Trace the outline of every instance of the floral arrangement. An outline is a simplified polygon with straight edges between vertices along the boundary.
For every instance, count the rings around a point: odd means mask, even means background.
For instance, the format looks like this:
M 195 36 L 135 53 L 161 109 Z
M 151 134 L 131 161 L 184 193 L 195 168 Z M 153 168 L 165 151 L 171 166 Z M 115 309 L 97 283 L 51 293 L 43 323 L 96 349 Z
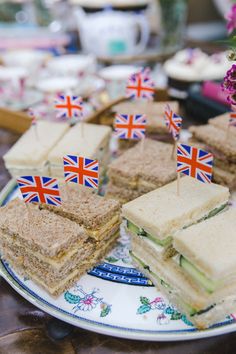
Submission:
M 228 55 L 228 59 L 231 61 L 236 61 L 236 4 L 233 4 L 230 10 L 226 15 L 225 18 L 227 22 L 226 28 L 230 37 L 228 41 L 230 49 L 229 50 Z M 222 86 L 223 90 L 227 92 L 228 96 L 227 98 L 231 105 L 233 110 L 235 110 L 236 108 L 236 64 L 233 64 L 231 68 L 227 71 L 225 76 L 223 82 Z

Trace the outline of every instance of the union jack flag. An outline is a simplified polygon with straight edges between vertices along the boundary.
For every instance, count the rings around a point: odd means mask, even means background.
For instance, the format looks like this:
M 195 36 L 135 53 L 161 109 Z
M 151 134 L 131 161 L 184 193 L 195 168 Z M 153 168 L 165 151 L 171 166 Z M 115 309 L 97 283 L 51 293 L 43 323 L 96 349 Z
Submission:
M 181 128 L 182 124 L 182 118 L 180 117 L 175 113 L 173 111 L 169 105 L 167 103 L 165 110 L 165 114 L 164 116 L 166 125 L 169 131 L 172 135 L 173 139 L 177 141 L 179 138 Z
M 28 111 L 28 115 L 32 118 L 31 125 L 34 126 L 37 124 L 37 119 L 34 111 L 30 108 Z
M 212 154 L 200 149 L 187 145 L 182 144 L 178 144 L 177 149 L 177 172 L 181 172 L 187 175 L 198 179 L 198 181 L 211 183 L 212 174 L 213 156 Z
M 55 109 L 57 110 L 58 114 L 57 113 L 57 118 L 68 118 L 70 119 L 74 117 L 79 118 L 81 118 L 83 114 L 83 101 L 81 97 L 69 95 L 60 95 L 60 93 L 55 101 Z
M 150 69 L 148 68 L 143 68 L 142 70 L 130 76 L 127 83 L 126 90 L 126 96 L 132 99 L 138 99 L 143 98 L 141 99 L 153 100 L 155 91 L 155 85 L 150 76 Z
M 67 155 L 63 157 L 64 169 L 64 176 L 66 182 L 72 182 L 88 187 L 97 189 L 99 180 L 99 165 L 98 160 L 94 160 L 87 158 L 82 157 L 73 155 Z
M 48 204 L 56 206 L 61 206 L 61 200 L 59 188 L 57 179 L 48 177 L 36 176 L 23 176 L 16 179 L 24 201 L 26 203 L 32 202 L 35 203 L 41 203 Z
M 232 112 L 230 113 L 229 126 L 231 126 L 236 127 L 236 112 Z
M 141 139 L 145 137 L 146 123 L 146 115 L 136 114 L 138 115 L 126 114 L 117 114 L 115 120 L 115 135 L 121 139 Z

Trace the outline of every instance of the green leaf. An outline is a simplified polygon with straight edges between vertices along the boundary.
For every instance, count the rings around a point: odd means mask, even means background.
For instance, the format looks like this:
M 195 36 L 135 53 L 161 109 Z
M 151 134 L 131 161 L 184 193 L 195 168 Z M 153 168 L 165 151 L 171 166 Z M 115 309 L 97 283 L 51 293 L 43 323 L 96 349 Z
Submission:
M 169 306 L 165 309 L 165 313 L 168 314 L 173 314 L 175 312 L 173 308 Z
M 143 304 L 145 305 L 142 305 L 138 308 L 137 313 L 139 314 L 143 314 L 149 312 L 151 310 L 151 306 L 147 304 Z
M 70 303 L 73 304 L 77 304 L 80 300 L 81 299 L 80 296 L 76 295 L 73 294 L 67 291 L 64 295 L 65 300 Z
M 140 298 L 140 302 L 145 305 L 149 305 L 150 304 L 150 300 L 146 297 L 141 296 Z
M 176 311 L 177 312 L 174 312 L 171 316 L 171 320 L 178 320 L 182 318 L 182 314 Z
M 106 317 L 111 311 L 111 306 L 107 305 L 102 309 L 102 310 L 100 314 L 100 317 Z
M 108 257 L 104 258 L 107 259 L 105 260 L 111 263 L 114 263 L 118 261 L 118 259 L 115 259 L 117 258 L 110 256 L 112 257 Z
M 181 317 L 182 321 L 187 325 L 192 326 L 194 325 L 189 321 L 185 315 L 182 315 L 182 319 Z

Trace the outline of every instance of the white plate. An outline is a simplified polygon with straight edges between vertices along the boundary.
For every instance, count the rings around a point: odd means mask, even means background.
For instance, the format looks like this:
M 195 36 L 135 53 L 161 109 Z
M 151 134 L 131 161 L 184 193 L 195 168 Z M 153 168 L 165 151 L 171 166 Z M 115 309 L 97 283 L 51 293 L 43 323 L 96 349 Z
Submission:
M 75 326 L 100 333 L 120 337 L 141 340 L 166 341 L 187 340 L 214 336 L 236 331 L 235 315 L 228 316 L 224 322 L 218 323 L 208 330 L 200 331 L 193 327 L 168 301 L 151 283 L 151 282 L 132 266 L 129 256 L 129 238 L 122 229 L 122 235 L 117 245 L 109 255 L 104 262 L 82 277 L 75 286 L 57 298 L 51 297 L 33 282 L 21 276 L 5 263 L 0 261 L 0 273 L 13 288 L 26 299 L 37 307 L 58 318 Z M 2 192 L 0 198 L 0 203 L 4 204 L 17 195 L 16 183 L 12 180 Z

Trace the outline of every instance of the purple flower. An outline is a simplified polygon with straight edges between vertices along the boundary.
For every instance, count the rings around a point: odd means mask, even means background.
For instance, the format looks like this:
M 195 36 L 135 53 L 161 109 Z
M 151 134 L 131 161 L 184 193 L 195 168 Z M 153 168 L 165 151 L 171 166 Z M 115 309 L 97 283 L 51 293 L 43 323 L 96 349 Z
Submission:
M 235 28 L 236 30 L 236 4 L 232 5 L 232 6 L 229 12 L 229 13 L 226 14 L 225 18 L 227 21 L 227 25 L 226 25 L 228 33 L 231 34 L 234 30 Z
M 226 72 L 226 76 L 224 78 L 222 85 L 223 90 L 227 92 L 228 94 L 227 100 L 233 105 L 236 105 L 236 64 L 233 64 L 231 68 Z

